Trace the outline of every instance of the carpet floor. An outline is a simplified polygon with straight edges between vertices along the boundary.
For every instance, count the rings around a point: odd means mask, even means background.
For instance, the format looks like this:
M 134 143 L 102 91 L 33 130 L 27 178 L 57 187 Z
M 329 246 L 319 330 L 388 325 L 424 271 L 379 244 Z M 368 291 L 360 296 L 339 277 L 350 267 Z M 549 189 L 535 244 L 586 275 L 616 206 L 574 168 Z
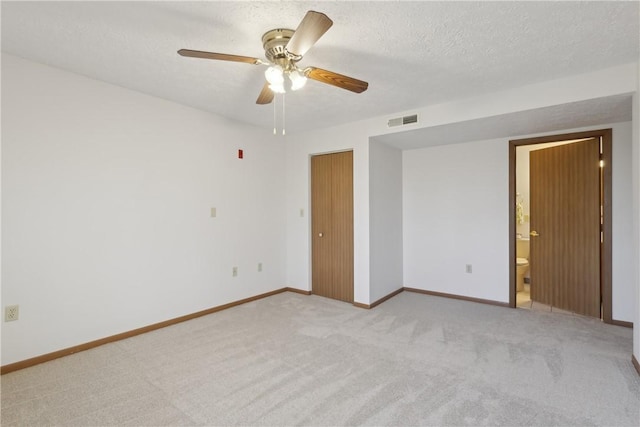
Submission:
M 72 425 L 86 426 L 227 425 L 262 426 L 300 425 L 319 426 L 381 425 L 638 426 L 640 421 L 640 378 L 631 364 L 632 330 L 579 316 L 499 307 L 405 292 L 368 311 L 325 298 L 286 292 L 203 317 L 1 376 L 1 422 L 3 426 Z

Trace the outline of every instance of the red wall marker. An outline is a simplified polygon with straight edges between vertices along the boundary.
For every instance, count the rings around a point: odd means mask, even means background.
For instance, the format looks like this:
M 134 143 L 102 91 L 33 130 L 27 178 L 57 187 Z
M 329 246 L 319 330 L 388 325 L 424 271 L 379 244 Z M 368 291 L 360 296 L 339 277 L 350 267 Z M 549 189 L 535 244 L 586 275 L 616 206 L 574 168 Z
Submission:
M 239 159 L 243 159 L 243 151 L 244 150 L 240 149 L 238 151 L 238 157 Z

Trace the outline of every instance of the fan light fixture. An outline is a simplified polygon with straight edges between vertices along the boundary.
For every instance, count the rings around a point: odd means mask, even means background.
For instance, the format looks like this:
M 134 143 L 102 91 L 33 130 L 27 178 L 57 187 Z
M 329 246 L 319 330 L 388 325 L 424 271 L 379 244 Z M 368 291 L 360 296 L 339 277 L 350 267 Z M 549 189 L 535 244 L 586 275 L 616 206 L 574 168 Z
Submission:
M 282 67 L 278 65 L 274 65 L 267 68 L 265 72 L 265 77 L 269 84 L 269 88 L 275 93 L 285 93 L 284 84 L 284 80 L 283 71 Z
M 276 134 L 276 99 L 280 100 L 282 104 L 282 134 L 285 134 L 284 124 L 285 120 L 285 95 L 287 91 L 296 91 L 305 86 L 307 78 L 356 93 L 360 93 L 368 89 L 368 82 L 316 67 L 299 68 L 297 64 L 307 52 L 333 24 L 332 20 L 323 13 L 310 10 L 306 14 L 296 29 L 276 28 L 268 31 L 262 35 L 262 42 L 267 62 L 259 58 L 221 53 L 184 49 L 178 51 L 179 55 L 188 57 L 245 63 L 255 65 L 264 65 L 269 67 L 264 73 L 266 78 L 255 104 L 263 105 L 273 103 L 274 109 L 274 134 Z M 283 95 L 275 98 L 275 94 Z
M 273 92 L 282 94 L 286 93 L 285 84 L 285 79 L 284 75 L 287 74 L 291 83 L 291 90 L 295 91 L 305 86 L 307 79 L 303 72 L 296 68 L 294 68 L 285 71 L 280 65 L 269 66 L 265 72 L 265 78 L 269 83 L 269 87 Z
M 307 79 L 307 77 L 300 70 L 296 69 L 295 69 L 289 72 L 289 78 L 291 81 L 291 89 L 294 91 L 300 89 L 305 86 Z

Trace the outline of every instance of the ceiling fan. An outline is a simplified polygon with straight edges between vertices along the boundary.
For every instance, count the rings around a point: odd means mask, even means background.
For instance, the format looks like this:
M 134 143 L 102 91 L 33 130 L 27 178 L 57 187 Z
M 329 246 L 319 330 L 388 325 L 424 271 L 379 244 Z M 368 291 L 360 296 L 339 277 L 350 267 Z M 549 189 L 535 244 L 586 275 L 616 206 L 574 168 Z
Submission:
M 249 64 L 270 66 L 265 72 L 266 82 L 256 101 L 257 104 L 270 104 L 274 98 L 274 93 L 286 93 L 286 87 L 292 90 L 300 89 L 306 82 L 307 78 L 331 85 L 357 93 L 365 91 L 368 87 L 367 82 L 316 67 L 299 68 L 297 64 L 307 52 L 333 24 L 332 20 L 322 13 L 313 11 L 308 11 L 295 31 L 290 29 L 274 29 L 266 32 L 262 37 L 263 46 L 268 63 L 258 58 L 218 53 L 184 49 L 177 51 L 180 56 L 248 63 Z

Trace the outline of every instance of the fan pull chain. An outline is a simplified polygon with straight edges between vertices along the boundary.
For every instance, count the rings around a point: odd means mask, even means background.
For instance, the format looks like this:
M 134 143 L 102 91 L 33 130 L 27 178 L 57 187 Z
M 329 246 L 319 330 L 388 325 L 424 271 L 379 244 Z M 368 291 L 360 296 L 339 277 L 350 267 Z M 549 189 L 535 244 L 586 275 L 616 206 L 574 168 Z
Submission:
M 277 135 L 277 100 L 279 96 L 275 95 L 272 103 L 273 105 L 273 136 Z M 282 136 L 286 135 L 285 126 L 285 115 L 286 111 L 285 100 L 285 94 L 282 94 Z
M 277 134 L 276 125 L 276 101 L 277 97 L 274 97 L 273 102 L 273 134 L 274 136 Z

